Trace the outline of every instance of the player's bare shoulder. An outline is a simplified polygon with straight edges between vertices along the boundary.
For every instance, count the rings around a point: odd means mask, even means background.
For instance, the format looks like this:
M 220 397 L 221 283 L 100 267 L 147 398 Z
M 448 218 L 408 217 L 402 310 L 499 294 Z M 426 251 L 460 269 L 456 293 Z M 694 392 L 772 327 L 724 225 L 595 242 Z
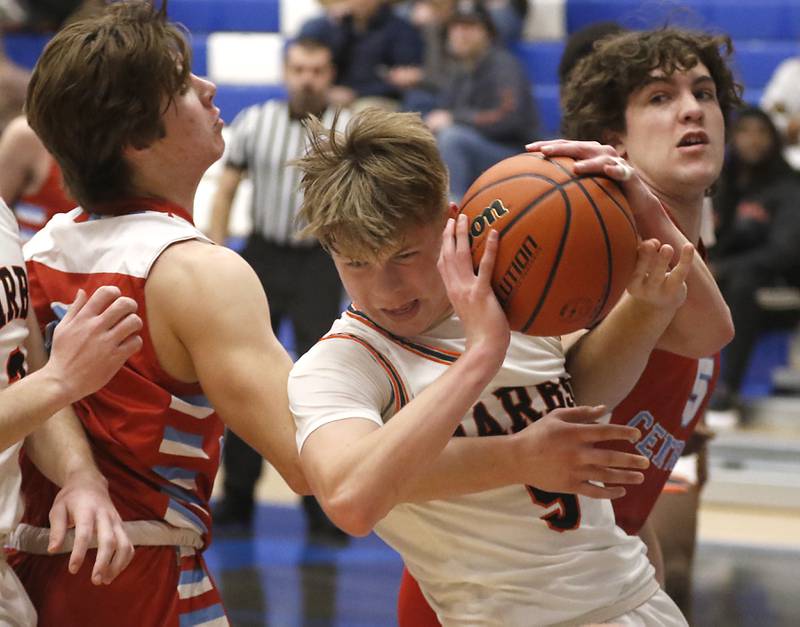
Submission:
M 197 379 L 193 356 L 201 346 L 206 346 L 210 339 L 233 342 L 236 334 L 247 330 L 252 323 L 263 318 L 269 326 L 268 307 L 261 284 L 248 264 L 237 254 L 229 249 L 201 240 L 190 240 L 172 244 L 159 256 L 145 283 L 146 313 L 149 330 L 160 363 L 168 373 L 180 380 L 193 381 Z
M 263 298 L 263 289 L 251 267 L 236 253 L 228 248 L 200 240 L 190 240 L 172 244 L 159 257 L 148 277 L 146 287 L 148 301 L 153 297 L 173 303 L 178 307 L 185 307 L 189 303 L 212 303 L 239 302 L 243 299 Z

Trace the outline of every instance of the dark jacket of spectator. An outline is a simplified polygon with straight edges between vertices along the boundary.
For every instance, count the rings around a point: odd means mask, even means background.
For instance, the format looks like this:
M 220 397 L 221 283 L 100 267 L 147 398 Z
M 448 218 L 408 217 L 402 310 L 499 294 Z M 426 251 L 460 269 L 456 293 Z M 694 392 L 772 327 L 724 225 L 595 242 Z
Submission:
M 498 142 L 519 144 L 520 148 L 537 136 L 537 114 L 530 83 L 520 62 L 509 51 L 495 46 L 472 68 L 455 66 L 440 95 L 439 107 L 452 113 L 454 122 L 468 125 L 478 130 L 487 138 Z
M 399 66 L 421 66 L 423 55 L 423 41 L 414 26 L 396 14 L 389 5 L 382 5 L 372 17 L 365 31 L 360 31 L 354 27 L 354 19 L 348 15 L 338 20 L 322 17 L 311 20 L 302 27 L 299 37 L 309 37 L 326 43 L 333 51 L 337 75 L 336 84 L 354 89 L 358 97 L 379 96 L 398 99 L 401 95 L 398 89 L 384 79 L 387 69 Z
M 800 285 L 800 176 L 788 164 L 782 155 L 780 136 L 774 125 L 766 113 L 758 109 L 745 109 L 733 124 L 733 144 L 719 181 L 714 199 L 717 243 L 710 252 L 717 277 L 722 279 L 746 266 Z M 771 137 L 771 143 L 761 159 L 746 158 L 737 147 L 736 135 L 748 120 L 759 125 L 764 133 Z

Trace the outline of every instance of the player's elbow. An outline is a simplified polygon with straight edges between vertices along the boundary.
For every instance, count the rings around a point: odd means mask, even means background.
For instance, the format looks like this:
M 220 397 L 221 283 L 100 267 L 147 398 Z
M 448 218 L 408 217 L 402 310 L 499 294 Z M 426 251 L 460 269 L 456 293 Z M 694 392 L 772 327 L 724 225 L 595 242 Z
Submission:
M 704 327 L 702 333 L 694 334 L 692 341 L 686 342 L 687 349 L 684 353 L 686 356 L 699 359 L 713 355 L 721 351 L 725 346 L 731 342 L 735 334 L 734 326 L 727 305 L 722 315 L 718 316 L 714 323 Z
M 341 529 L 350 535 L 358 537 L 362 537 L 371 533 L 374 527 L 385 514 L 377 508 L 376 503 L 357 491 L 344 488 L 337 490 L 327 497 L 323 496 L 320 500 L 323 508 L 330 519 Z
M 717 315 L 711 316 L 703 323 L 695 322 L 670 329 L 665 333 L 657 344 L 657 348 L 678 354 L 693 359 L 699 359 L 718 353 L 733 339 L 735 331 L 728 307 L 724 306 L 723 310 L 719 311 Z
M 308 496 L 313 494 L 310 486 L 302 473 L 294 473 L 289 476 L 283 476 L 289 488 L 295 493 L 301 496 Z

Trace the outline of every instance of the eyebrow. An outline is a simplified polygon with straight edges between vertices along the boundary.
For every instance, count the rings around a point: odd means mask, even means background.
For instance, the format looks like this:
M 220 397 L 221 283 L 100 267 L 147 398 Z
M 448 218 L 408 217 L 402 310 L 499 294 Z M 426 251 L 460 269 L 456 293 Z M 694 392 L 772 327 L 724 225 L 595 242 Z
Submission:
M 648 76 L 643 83 L 640 89 L 643 89 L 655 83 L 662 83 L 675 84 L 674 74 L 667 76 Z M 700 84 L 711 82 L 716 85 L 714 79 L 709 75 L 705 74 L 697 77 L 692 82 L 692 86 L 694 87 Z

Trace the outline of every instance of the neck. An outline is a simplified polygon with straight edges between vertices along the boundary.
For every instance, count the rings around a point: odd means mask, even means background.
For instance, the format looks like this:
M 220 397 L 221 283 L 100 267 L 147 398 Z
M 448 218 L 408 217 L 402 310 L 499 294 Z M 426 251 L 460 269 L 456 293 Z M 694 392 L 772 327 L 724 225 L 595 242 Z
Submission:
M 673 220 L 691 243 L 696 245 L 699 240 L 702 221 L 702 213 L 705 195 L 705 189 L 699 190 L 663 190 L 645 179 L 644 181 L 647 186 L 668 210 Z
M 173 203 L 185 209 L 189 214 L 193 216 L 193 208 L 196 191 L 199 184 L 200 178 L 182 181 L 167 174 L 156 174 L 149 176 L 142 173 L 134 180 L 134 187 L 136 196 L 159 198 Z

